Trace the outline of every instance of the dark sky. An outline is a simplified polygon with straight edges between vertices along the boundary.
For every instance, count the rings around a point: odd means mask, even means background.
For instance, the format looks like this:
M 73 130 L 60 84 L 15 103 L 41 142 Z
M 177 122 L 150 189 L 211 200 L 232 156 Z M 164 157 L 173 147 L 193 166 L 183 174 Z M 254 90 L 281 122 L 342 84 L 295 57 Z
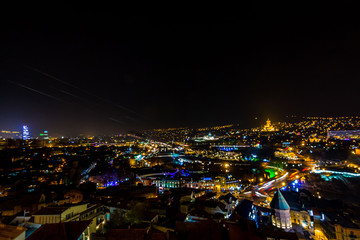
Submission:
M 194 18 L 166 16 L 125 15 L 126 10 L 116 11 L 73 10 L 69 8 L 27 15 L 10 15 L 1 23 L 2 31 L 0 42 L 0 129 L 18 130 L 22 123 L 28 124 L 34 135 L 43 130 L 49 130 L 50 135 L 101 134 L 118 133 L 132 129 L 191 126 L 202 126 L 235 123 L 248 127 L 254 124 L 262 124 L 268 116 L 274 120 L 282 120 L 284 116 L 293 114 L 304 115 L 357 115 L 360 80 L 360 33 L 358 15 L 355 11 L 329 11 L 321 6 L 317 8 L 291 8 L 286 11 L 275 8 L 256 9 L 244 7 L 226 17 L 207 16 Z

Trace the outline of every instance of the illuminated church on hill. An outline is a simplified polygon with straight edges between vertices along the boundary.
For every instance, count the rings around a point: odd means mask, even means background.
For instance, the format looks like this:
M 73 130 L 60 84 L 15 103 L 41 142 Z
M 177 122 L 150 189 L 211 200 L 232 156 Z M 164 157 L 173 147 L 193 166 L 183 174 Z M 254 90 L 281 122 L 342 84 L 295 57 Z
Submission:
M 276 131 L 275 127 L 274 129 L 274 126 L 271 125 L 271 123 L 270 119 L 267 119 L 266 124 L 266 126 L 265 124 L 262 130 L 263 131 Z

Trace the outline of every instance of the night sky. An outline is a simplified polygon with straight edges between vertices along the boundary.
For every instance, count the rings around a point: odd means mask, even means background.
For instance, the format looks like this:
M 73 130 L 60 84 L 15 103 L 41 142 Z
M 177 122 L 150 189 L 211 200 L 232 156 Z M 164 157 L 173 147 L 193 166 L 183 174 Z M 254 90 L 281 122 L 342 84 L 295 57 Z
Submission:
M 358 115 L 360 76 L 360 33 L 358 15 L 355 11 L 339 12 L 321 8 L 302 9 L 292 8 L 287 11 L 279 9 L 250 9 L 243 7 L 235 14 L 231 13 L 225 18 L 211 16 L 200 18 L 124 15 L 125 10 L 119 12 L 70 10 L 49 12 L 42 14 L 9 17 L 1 23 L 2 31 L 0 42 L 0 129 L 18 130 L 22 124 L 28 124 L 34 136 L 45 129 L 53 136 L 84 134 L 108 134 L 140 129 L 176 127 L 192 127 L 236 123 L 246 127 L 263 124 L 268 116 L 275 121 L 284 119 L 285 115 L 314 115 L 321 116 Z

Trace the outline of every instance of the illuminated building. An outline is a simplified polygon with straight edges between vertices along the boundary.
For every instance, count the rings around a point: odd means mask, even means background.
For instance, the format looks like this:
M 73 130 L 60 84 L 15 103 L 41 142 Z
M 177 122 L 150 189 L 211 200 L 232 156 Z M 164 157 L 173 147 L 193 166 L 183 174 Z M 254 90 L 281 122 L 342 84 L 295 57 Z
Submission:
M 9 138 L 13 139 L 17 138 L 21 138 L 21 136 L 20 132 L 17 131 L 13 131 L 3 130 L 0 132 L 0 138 Z
M 179 188 L 183 186 L 185 181 L 184 180 L 170 179 L 156 179 L 158 180 L 153 180 L 153 184 L 157 185 L 155 186 L 161 189 L 175 188 Z
M 197 142 L 214 141 L 220 139 L 216 137 L 214 137 L 210 132 L 209 134 L 202 137 L 195 138 L 193 139 Z
M 23 125 L 23 129 L 22 138 L 24 140 L 29 140 L 30 138 L 29 129 L 27 125 Z
M 267 118 L 266 124 L 263 128 L 263 131 L 276 131 L 276 129 L 271 125 L 271 121 L 268 119 Z
M 87 235 L 90 235 L 95 232 L 102 229 L 110 218 L 110 214 L 106 210 L 104 206 L 100 204 L 77 204 L 79 205 L 74 205 L 52 206 L 44 207 L 39 210 L 33 214 L 35 224 L 44 224 L 44 225 L 52 223 L 54 226 L 61 223 L 71 223 L 83 221 L 87 221 Z M 38 238 L 29 238 L 32 239 L 40 239 Z M 80 239 L 86 239 L 85 238 L 77 238 Z
M 356 149 L 355 150 L 355 154 L 360 155 L 360 149 L 358 148 Z
M 299 160 L 299 156 L 294 152 L 289 151 L 291 150 L 279 149 L 279 151 L 275 151 L 274 153 L 275 157 L 284 158 L 290 160 Z
M 353 139 L 357 139 L 360 138 L 360 130 L 339 130 L 337 131 L 328 131 L 327 135 L 329 139 L 330 138 L 333 138 L 345 140 Z
M 346 240 L 359 239 L 360 233 L 360 229 L 357 224 L 354 223 L 349 219 L 342 214 L 333 213 L 328 211 L 328 212 L 322 214 L 321 221 L 314 233 L 319 236 L 324 236 L 320 239 L 337 239 L 341 240 L 345 239 Z
M 40 133 L 40 137 L 41 136 L 43 140 L 48 140 L 49 139 L 48 135 L 48 131 L 46 130 L 42 133 Z
M 270 204 L 270 205 L 272 212 L 272 225 L 276 227 L 284 229 L 286 231 L 290 230 L 292 228 L 291 219 L 290 207 L 285 199 L 281 193 L 280 190 L 277 190 Z

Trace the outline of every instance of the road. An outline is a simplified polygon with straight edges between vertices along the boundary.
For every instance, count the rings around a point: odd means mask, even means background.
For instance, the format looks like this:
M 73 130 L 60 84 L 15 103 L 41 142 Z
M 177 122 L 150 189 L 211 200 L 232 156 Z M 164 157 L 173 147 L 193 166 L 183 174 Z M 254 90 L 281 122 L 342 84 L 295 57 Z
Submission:
M 280 176 L 276 178 L 257 185 L 253 186 L 253 190 L 242 193 L 240 196 L 241 197 L 249 199 L 253 199 L 255 205 L 256 204 L 257 205 L 265 201 L 268 196 L 274 191 L 279 188 L 283 187 L 287 185 L 298 177 L 298 171 L 291 171 L 291 173 L 287 172 L 288 171 L 283 171 L 281 176 Z

